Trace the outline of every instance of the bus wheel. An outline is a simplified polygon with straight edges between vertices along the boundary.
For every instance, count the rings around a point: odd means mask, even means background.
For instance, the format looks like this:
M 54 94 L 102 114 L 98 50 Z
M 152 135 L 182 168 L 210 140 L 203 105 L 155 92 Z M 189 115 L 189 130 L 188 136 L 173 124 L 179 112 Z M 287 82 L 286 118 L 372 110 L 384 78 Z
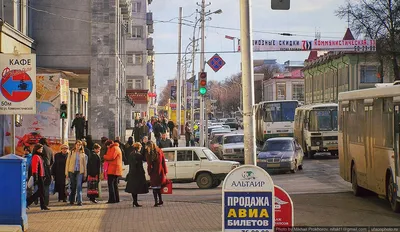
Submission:
M 397 191 L 395 187 L 394 181 L 391 172 L 389 175 L 389 179 L 386 185 L 387 187 L 387 198 L 393 211 L 397 213 L 399 213 L 400 211 L 400 202 L 397 201 Z
M 361 194 L 362 190 L 360 186 L 358 186 L 357 179 L 357 175 L 355 166 L 353 164 L 351 172 L 352 173 L 351 177 L 351 181 L 352 187 L 353 195 L 357 196 L 361 196 Z

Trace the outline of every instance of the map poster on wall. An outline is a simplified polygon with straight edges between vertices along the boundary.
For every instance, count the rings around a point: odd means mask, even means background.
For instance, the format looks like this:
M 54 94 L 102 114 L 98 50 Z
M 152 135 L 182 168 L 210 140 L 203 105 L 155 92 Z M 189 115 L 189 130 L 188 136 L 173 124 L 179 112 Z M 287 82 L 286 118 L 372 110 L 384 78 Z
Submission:
M 17 154 L 22 154 L 23 150 L 23 146 L 31 146 L 38 142 L 40 138 L 47 138 L 49 145 L 55 152 L 59 152 L 59 147 L 61 143 L 61 125 L 59 111 L 61 95 L 61 89 L 60 74 L 38 74 L 36 78 L 36 86 L 37 84 L 36 95 L 37 100 L 36 102 L 37 114 L 24 116 L 22 126 L 16 128 L 16 136 L 18 140 L 17 145 Z

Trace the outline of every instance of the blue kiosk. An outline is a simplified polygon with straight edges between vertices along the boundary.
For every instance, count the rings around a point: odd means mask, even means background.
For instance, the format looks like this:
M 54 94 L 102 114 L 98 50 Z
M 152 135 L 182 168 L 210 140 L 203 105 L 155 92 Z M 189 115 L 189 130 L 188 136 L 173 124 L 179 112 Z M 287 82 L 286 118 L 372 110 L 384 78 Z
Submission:
M 26 231 L 28 228 L 28 220 L 26 212 L 26 178 L 27 174 L 26 171 L 26 160 L 18 155 L 11 154 L 1 157 L 0 158 L 0 180 L 0 197 L 1 201 L 0 208 L 0 225 L 17 225 L 22 226 L 23 231 Z

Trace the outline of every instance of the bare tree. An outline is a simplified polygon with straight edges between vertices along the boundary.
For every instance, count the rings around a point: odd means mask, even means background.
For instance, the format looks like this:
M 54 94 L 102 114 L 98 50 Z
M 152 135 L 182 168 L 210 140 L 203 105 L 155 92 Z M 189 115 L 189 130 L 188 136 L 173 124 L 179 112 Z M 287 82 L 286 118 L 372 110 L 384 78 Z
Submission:
M 170 97 L 171 92 L 171 88 L 172 84 L 166 84 L 168 85 L 164 87 L 161 92 L 160 95 L 158 103 L 158 105 L 163 106 L 167 105 L 168 103 L 168 101 Z
M 347 4 L 339 7 L 335 14 L 342 19 L 348 17 L 348 19 L 351 23 L 351 27 L 352 31 L 359 35 L 362 34 L 368 38 L 377 40 L 377 54 L 382 66 L 383 62 L 382 59 L 389 59 L 392 66 L 395 80 L 400 80 L 400 73 L 398 60 L 400 55 L 400 0 L 361 0 L 355 1 L 351 0 L 347 0 Z

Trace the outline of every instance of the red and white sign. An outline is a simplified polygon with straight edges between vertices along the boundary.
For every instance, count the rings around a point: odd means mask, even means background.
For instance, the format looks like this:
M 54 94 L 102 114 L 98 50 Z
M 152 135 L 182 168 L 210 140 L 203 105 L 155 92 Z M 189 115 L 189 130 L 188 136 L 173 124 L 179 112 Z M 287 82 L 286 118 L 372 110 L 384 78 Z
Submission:
M 376 52 L 376 40 L 253 40 L 253 50 L 256 51 L 312 51 L 310 50 L 319 51 L 338 51 L 361 52 Z M 238 51 L 240 51 L 240 41 L 239 39 L 238 47 Z
M 36 54 L 0 54 L 0 71 L 1 75 L 0 86 L 0 115 L 17 114 L 36 114 Z
M 294 225 L 294 214 L 293 203 L 288 193 L 280 187 L 276 185 L 274 186 L 275 206 L 275 231 L 291 231 L 291 229 Z

